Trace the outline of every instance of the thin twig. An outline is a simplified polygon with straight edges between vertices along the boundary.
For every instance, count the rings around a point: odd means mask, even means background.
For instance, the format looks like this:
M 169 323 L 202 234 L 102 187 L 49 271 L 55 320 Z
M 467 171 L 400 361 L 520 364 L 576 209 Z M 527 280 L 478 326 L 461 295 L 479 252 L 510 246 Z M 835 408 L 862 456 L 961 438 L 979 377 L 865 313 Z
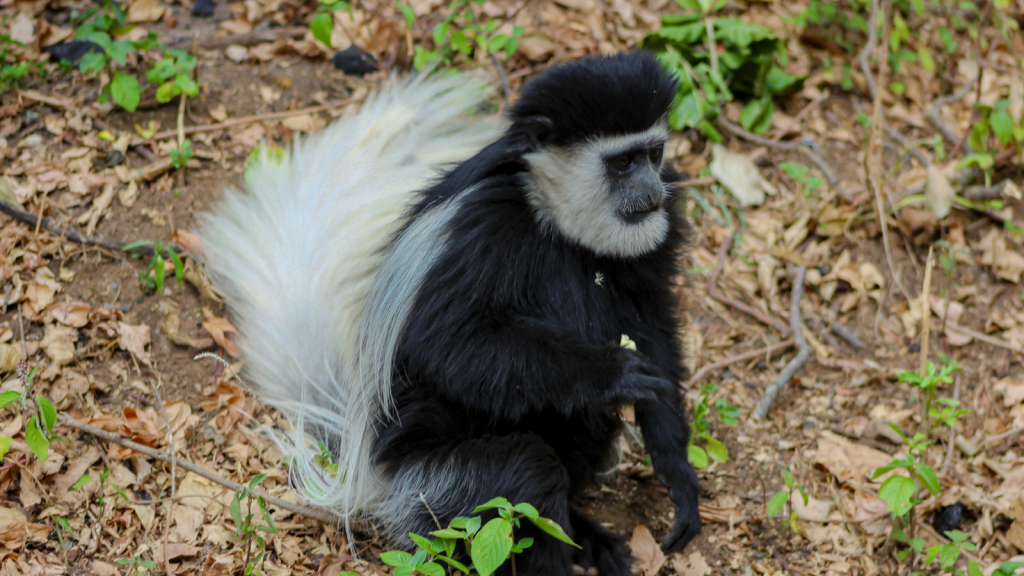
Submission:
M 425 506 L 435 522 L 439 530 L 443 529 L 436 515 L 427 502 L 425 498 L 425 494 L 421 491 L 418 496 Z
M 951 468 L 953 459 L 956 436 L 956 429 L 955 426 L 950 428 L 949 436 L 946 455 L 943 465 L 943 474 L 946 475 Z M 961 377 L 957 376 L 954 386 L 953 399 L 955 401 L 959 401 L 961 394 Z
M 980 341 L 1015 352 L 1020 354 L 1024 354 L 1023 350 L 1004 340 L 978 332 L 947 320 L 946 325 L 946 330 L 952 330 Z
M 740 354 L 705 366 L 700 369 L 689 378 L 686 385 L 690 386 L 699 381 L 706 375 L 711 372 L 731 365 L 735 363 L 770 355 L 781 350 L 788 348 L 794 344 L 794 339 L 787 339 L 787 340 L 755 350 Z
M 57 417 L 59 421 L 68 426 L 165 462 L 174 462 L 178 466 L 234 491 L 239 491 L 244 487 L 202 467 L 176 457 L 165 452 L 148 447 L 126 439 L 117 435 L 81 422 L 63 413 L 58 413 Z M 271 495 L 258 488 L 251 491 L 254 495 L 261 496 L 270 504 L 289 511 L 321 522 L 339 526 L 345 524 L 345 519 L 326 510 L 295 504 Z
M 831 328 L 834 333 L 840 337 L 854 348 L 856 349 L 860 349 L 864 347 L 863 341 L 849 328 L 837 320 L 832 320 L 831 324 Z
M 725 240 L 720 248 L 716 268 L 709 281 L 708 288 L 708 295 L 722 303 L 737 309 L 751 316 L 762 323 L 777 330 L 784 335 L 789 335 L 790 329 L 781 322 L 768 316 L 764 313 L 743 303 L 730 299 L 721 294 L 718 289 L 718 281 L 724 266 L 726 256 L 733 243 L 736 231 Z
M 959 90 L 956 93 L 935 99 L 927 109 L 925 115 L 928 120 L 939 133 L 950 143 L 954 145 L 960 141 L 960 137 L 955 134 L 942 120 L 940 114 L 940 108 L 945 105 L 958 101 L 970 93 L 976 82 L 980 82 L 981 74 L 980 70 L 977 78 L 973 81 L 966 84 Z M 963 144 L 963 150 L 969 154 L 972 152 L 969 145 Z
M 232 45 L 250 46 L 266 42 L 273 42 L 280 38 L 301 38 L 309 31 L 308 27 L 286 27 L 254 31 L 246 33 L 221 36 L 205 36 L 198 40 L 198 47 L 205 49 L 223 48 Z M 194 43 L 193 36 L 189 35 L 172 41 L 169 45 L 170 48 L 186 49 Z
M 163 542 L 163 552 L 165 569 L 167 576 L 173 576 L 173 573 L 167 549 L 176 495 L 176 458 L 171 458 L 171 466 L 170 485 L 171 499 L 168 505 Z M 168 443 L 171 455 L 176 455 L 176 451 L 174 441 L 174 434 L 172 426 L 164 405 L 162 399 L 159 389 L 162 384 L 162 379 L 158 385 L 152 385 L 158 407 L 165 421 L 167 427 Z
M 218 123 L 209 125 L 185 127 L 182 131 L 183 135 L 219 130 L 262 121 L 315 113 L 340 107 L 355 102 L 357 98 L 349 98 L 340 101 L 301 109 L 267 113 L 231 119 Z M 134 144 L 141 144 L 178 136 L 178 129 L 158 133 L 151 138 Z
M 820 95 L 804 107 L 792 120 L 791 126 L 796 126 L 815 108 L 825 101 L 831 95 L 827 90 Z M 783 129 L 778 131 L 771 139 L 772 141 L 777 142 L 781 140 L 786 135 L 787 131 Z
M 144 255 L 152 255 L 154 251 L 152 246 L 141 246 L 127 250 L 122 250 L 128 243 L 87 236 L 81 233 L 75 228 L 70 226 L 62 227 L 48 217 L 38 218 L 41 228 L 56 236 L 61 237 L 76 243 L 104 248 L 116 252 L 122 251 Z M 37 216 L 5 202 L 0 202 L 0 211 L 18 221 L 30 225 L 36 225 Z M 170 246 L 176 250 L 181 250 L 175 246 Z
M 998 441 L 1012 436 L 1020 433 L 1024 432 L 1024 426 L 1019 426 L 994 436 L 985 439 L 984 444 L 990 445 Z
M 503 66 L 500 60 L 496 54 L 492 52 L 490 56 L 500 80 L 503 90 L 504 107 L 508 108 L 511 96 L 511 90 L 508 78 L 506 74 Z
M 848 196 L 849 192 L 842 187 L 836 174 L 820 156 L 808 147 L 799 144 L 778 142 L 753 134 L 728 121 L 723 115 L 716 120 L 717 125 L 736 136 L 752 143 L 790 152 L 795 152 L 803 155 L 819 169 L 828 181 L 830 185 L 843 196 Z
M 929 252 L 927 258 L 921 297 L 922 314 L 921 327 L 921 342 L 919 358 L 919 374 L 923 375 L 927 374 L 928 350 L 930 343 L 930 319 L 931 315 L 930 298 L 930 291 L 931 279 L 933 268 L 933 247 L 929 247 Z M 927 413 L 922 417 L 922 423 L 927 423 Z
M 774 381 L 769 384 L 760 402 L 753 412 L 753 416 L 758 419 L 766 418 L 767 413 L 782 387 L 793 377 L 798 370 L 806 364 L 813 354 L 813 351 L 807 343 L 802 331 L 800 309 L 800 303 L 804 290 L 804 283 L 806 275 L 806 267 L 801 266 L 796 268 L 796 274 L 793 283 L 790 312 L 790 328 L 799 351 L 797 355 L 783 370 Z

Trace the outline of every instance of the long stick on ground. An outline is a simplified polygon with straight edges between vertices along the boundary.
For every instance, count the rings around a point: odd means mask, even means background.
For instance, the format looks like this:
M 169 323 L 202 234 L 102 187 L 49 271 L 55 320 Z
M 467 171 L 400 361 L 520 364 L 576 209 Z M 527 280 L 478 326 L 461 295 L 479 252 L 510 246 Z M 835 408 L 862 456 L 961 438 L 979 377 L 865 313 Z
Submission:
M 45 230 L 56 236 L 64 238 L 73 242 L 85 245 L 96 246 L 117 252 L 121 252 L 128 243 L 87 236 L 78 231 L 75 227 L 69 225 L 63 227 L 48 217 L 41 217 L 4 202 L 0 202 L 0 211 L 18 221 L 33 226 L 38 225 Z M 154 251 L 152 246 L 146 245 L 123 251 L 144 255 L 152 255 Z M 172 247 L 179 251 L 178 247 Z
M 727 367 L 735 363 L 762 357 L 784 349 L 791 346 L 795 343 L 793 339 L 788 339 L 781 342 L 731 357 L 724 360 L 707 365 L 701 368 L 688 379 L 687 386 L 691 386 L 699 381 L 712 371 Z
M 801 266 L 797 268 L 792 290 L 790 314 L 790 329 L 799 351 L 797 355 L 783 370 L 774 381 L 770 383 L 766 389 L 763 397 L 754 411 L 753 416 L 758 419 L 764 419 L 782 387 L 792 379 L 796 372 L 808 362 L 813 353 L 802 332 L 800 305 L 804 290 L 804 283 L 806 275 L 806 267 Z
M 235 491 L 241 490 L 242 486 L 200 466 L 155 449 L 128 440 L 117 435 L 81 422 L 63 413 L 58 413 L 57 417 L 60 422 L 73 428 L 165 462 L 171 463 L 192 472 L 229 489 Z M 344 525 L 345 519 L 340 517 L 325 510 L 292 503 L 269 494 L 257 488 L 252 491 L 254 495 L 261 496 L 270 504 L 289 511 L 324 523 L 329 523 L 336 526 Z

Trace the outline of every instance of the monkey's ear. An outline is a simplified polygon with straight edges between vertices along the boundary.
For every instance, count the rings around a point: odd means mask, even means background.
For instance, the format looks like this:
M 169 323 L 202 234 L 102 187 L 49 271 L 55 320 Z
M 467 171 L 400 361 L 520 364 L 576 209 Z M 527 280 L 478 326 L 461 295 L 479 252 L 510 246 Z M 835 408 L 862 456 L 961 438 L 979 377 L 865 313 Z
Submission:
M 527 143 L 531 150 L 537 150 L 545 143 L 554 127 L 554 125 L 551 119 L 542 115 L 536 115 L 525 118 L 521 121 L 526 139 Z

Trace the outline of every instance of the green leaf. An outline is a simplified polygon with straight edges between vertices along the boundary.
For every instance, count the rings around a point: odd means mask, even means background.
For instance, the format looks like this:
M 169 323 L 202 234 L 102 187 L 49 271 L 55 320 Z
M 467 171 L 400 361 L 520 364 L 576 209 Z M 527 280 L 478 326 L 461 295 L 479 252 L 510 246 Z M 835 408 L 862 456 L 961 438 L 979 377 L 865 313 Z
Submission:
M 85 54 L 79 62 L 79 71 L 84 74 L 97 73 L 103 69 L 106 66 L 107 58 L 104 53 L 94 51 Z
M 0 394 L 0 409 L 1 409 L 14 402 L 22 398 L 22 393 L 15 391 L 8 391 Z
M 563 542 L 571 545 L 577 548 L 581 548 L 567 535 L 559 524 L 549 519 L 541 517 L 536 518 L 538 519 L 531 519 L 532 523 L 549 535 Z
M 429 535 L 439 538 L 464 539 L 467 535 L 467 533 L 463 531 L 450 528 L 430 532 Z
M 267 473 L 260 473 L 255 476 L 249 481 L 248 486 L 250 490 L 255 488 L 267 477 Z
M 236 528 L 236 536 L 241 536 L 244 529 L 241 513 L 240 503 L 241 495 L 237 492 L 230 505 L 230 513 Z
M 441 46 L 445 38 L 447 37 L 449 29 L 449 25 L 448 21 L 443 21 L 434 27 L 433 32 L 433 38 L 435 46 Z
M 36 416 L 32 416 L 26 424 L 25 433 L 25 441 L 28 446 L 41 462 L 46 460 L 49 448 L 50 442 L 43 434 Z
M 498 34 L 491 39 L 488 44 L 488 50 L 491 52 L 497 52 L 504 48 L 508 42 L 509 38 L 502 34 Z
M 795 87 L 804 80 L 804 76 L 793 75 L 786 72 L 781 68 L 777 66 L 771 66 L 765 79 L 765 88 L 769 94 L 776 95 L 781 94 Z
M 472 47 L 465 34 L 462 30 L 457 30 L 451 34 L 451 46 L 456 50 L 465 55 L 469 55 L 472 51 Z
M 398 6 L 402 13 L 405 20 L 406 26 L 411 29 L 416 17 L 415 11 L 409 5 L 405 4 L 399 4 Z
M 113 562 L 117 565 L 129 565 L 134 564 L 134 560 L 133 559 L 123 558 L 119 558 L 121 559 L 117 559 Z
M 311 21 L 310 29 L 316 39 L 329 47 L 333 47 L 331 41 L 333 26 L 333 16 L 329 13 L 320 13 Z
M 791 473 L 786 469 L 782 469 L 782 473 L 784 480 L 785 485 L 789 488 L 792 489 L 795 483 L 794 479 Z
M 161 84 L 156 93 L 156 100 L 161 103 L 166 103 L 171 101 L 175 95 L 176 86 L 174 81 L 169 81 Z
M 52 434 L 53 426 L 56 424 L 56 410 L 52 403 L 46 398 L 41 396 L 37 396 L 36 400 L 43 418 L 43 422 L 45 425 L 45 432 L 48 439 Z
M 539 518 L 539 513 L 535 507 L 528 503 L 523 502 L 515 505 L 514 509 L 515 511 L 532 520 Z
M 0 462 L 2 462 L 8 451 L 13 442 L 13 437 L 0 437 Z
M 160 83 L 169 79 L 177 74 L 177 68 L 171 58 L 165 58 L 158 62 L 148 71 L 146 76 L 149 81 L 153 83 Z
M 511 503 L 506 499 L 501 497 L 497 497 L 475 508 L 473 513 L 478 513 L 487 510 L 498 508 L 502 508 L 511 509 L 512 507 Z
M 128 251 L 147 246 L 151 246 L 155 243 L 149 239 L 144 241 L 138 241 L 130 243 L 124 246 L 120 251 Z
M 148 569 L 149 570 L 156 570 L 157 566 L 155 562 L 149 560 L 145 560 L 140 562 L 141 566 Z
M 406 566 L 411 564 L 412 556 L 409 552 L 399 550 L 383 552 L 380 557 L 381 561 L 390 566 Z
M 925 488 L 934 495 L 938 495 L 941 489 L 940 483 L 936 473 L 933 468 L 926 464 L 922 463 L 916 465 L 916 471 Z
M 778 490 L 769 500 L 767 506 L 767 514 L 769 518 L 774 517 L 779 514 L 787 501 L 788 501 L 789 495 L 785 490 Z
M 919 61 L 924 69 L 929 72 L 934 72 L 935 68 L 935 62 L 931 53 L 925 45 L 922 45 L 917 52 Z
M 968 565 L 968 576 L 983 576 L 983 573 L 978 563 L 973 560 L 969 560 Z
M 188 96 L 193 97 L 198 95 L 198 86 L 196 82 L 192 80 L 190 76 L 186 73 L 181 73 L 176 77 L 175 82 L 176 91 L 180 90 L 180 92 Z
M 939 557 L 940 565 L 943 569 L 947 570 L 953 566 L 959 558 L 961 554 L 960 547 L 955 545 L 943 545 L 940 550 Z
M 917 490 L 916 484 L 909 478 L 903 476 L 895 475 L 887 479 L 882 485 L 879 491 L 879 497 L 887 503 L 887 509 L 899 516 L 905 515 L 913 505 L 912 499 Z
M 471 558 L 478 573 L 482 576 L 490 576 L 509 556 L 512 546 L 512 523 L 499 518 L 495 518 L 482 527 L 474 539 L 471 554 Z
M 135 77 L 129 74 L 121 72 L 115 72 L 111 81 L 111 95 L 116 103 L 129 112 L 135 111 L 140 101 L 140 88 L 138 82 Z
M 465 526 L 465 530 L 472 535 L 479 531 L 482 524 L 482 520 L 480 516 L 474 516 L 468 520 Z
M 71 486 L 70 490 L 73 491 L 77 490 L 90 483 L 93 479 L 91 476 L 86 474 L 80 478 Z
M 999 141 L 1001 145 L 1008 146 L 1011 142 L 1013 138 L 1013 120 L 1009 113 L 1005 110 L 1000 110 L 993 113 L 989 118 L 989 125 L 993 133 Z
M 771 126 L 774 109 L 774 103 L 770 96 L 765 96 L 751 101 L 745 106 L 740 115 L 740 121 L 742 126 L 749 131 L 758 134 L 765 134 Z
M 778 42 L 778 39 L 770 29 L 759 24 L 749 23 L 730 18 L 718 18 L 714 20 L 715 35 L 717 40 L 735 45 L 736 47 L 745 48 L 758 41 L 767 40 Z
M 692 444 L 687 447 L 688 456 L 691 463 L 695 468 L 700 469 L 706 468 L 709 463 L 707 454 L 704 449 Z
M 721 463 L 727 462 L 729 458 L 729 453 L 727 447 L 715 438 L 707 438 L 707 452 L 711 459 Z
M 990 154 L 982 152 L 975 152 L 963 158 L 957 165 L 958 170 L 971 165 L 975 165 L 980 169 L 984 170 L 990 168 L 994 165 L 994 157 Z
M 445 576 L 445 572 L 443 567 L 435 562 L 427 562 L 418 567 L 417 571 L 426 576 Z
M 108 57 L 112 59 L 122 66 L 126 65 L 128 53 L 135 51 L 131 41 L 123 40 L 122 41 L 112 42 L 109 48 L 106 50 Z

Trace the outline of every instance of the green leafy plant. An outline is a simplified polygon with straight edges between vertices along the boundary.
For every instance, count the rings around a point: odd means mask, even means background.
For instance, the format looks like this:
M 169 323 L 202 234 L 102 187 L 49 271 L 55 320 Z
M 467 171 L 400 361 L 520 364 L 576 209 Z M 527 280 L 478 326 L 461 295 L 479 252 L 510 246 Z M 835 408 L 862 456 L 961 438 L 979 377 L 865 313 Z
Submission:
M 57 417 L 57 412 L 52 402 L 42 396 L 37 396 L 33 407 L 35 412 L 26 421 L 24 434 L 25 442 L 33 454 L 41 461 L 45 461 L 49 451 L 51 443 L 58 438 L 52 433 Z M 8 391 L 0 394 L 0 410 L 19 401 L 22 410 L 29 410 L 25 394 L 17 391 Z M 0 457 L 5 456 L 14 440 L 10 437 L 0 437 Z M 30 389 L 31 382 L 36 372 L 35 367 L 26 375 L 24 385 L 26 390 Z
M 79 69 L 83 74 L 97 73 L 109 67 L 111 73 L 110 80 L 102 88 L 97 100 L 102 104 L 112 98 L 116 104 L 128 111 L 135 111 L 141 99 L 141 88 L 135 76 L 121 69 L 127 65 L 127 58 L 130 53 L 148 50 L 154 47 L 160 47 L 156 33 L 150 32 L 145 39 L 137 41 L 123 40 L 115 40 L 116 37 L 126 34 L 133 29 L 134 25 L 126 22 L 124 12 L 115 1 L 109 0 L 100 5 L 90 8 L 78 21 L 83 23 L 76 30 L 75 39 L 91 41 L 99 46 L 101 50 L 88 52 L 79 62 Z
M 151 571 L 155 571 L 157 567 L 156 563 L 150 560 L 142 560 L 140 555 L 136 555 L 130 558 L 122 558 L 114 561 L 115 565 L 132 566 L 132 574 L 140 574 L 140 568 L 145 568 Z
M 18 61 L 17 56 L 12 52 L 11 47 L 25 47 L 22 43 L 12 39 L 8 34 L 0 34 L 0 96 L 11 89 L 20 85 L 20 81 L 34 72 L 39 73 L 43 72 L 43 67 L 40 63 L 24 61 Z
M 163 292 L 166 273 L 165 261 L 170 260 L 173 264 L 176 279 L 179 285 L 184 283 L 183 274 L 183 266 L 180 258 L 173 248 L 165 246 L 159 241 L 146 241 L 131 242 L 122 248 L 122 251 L 130 251 L 142 247 L 149 246 L 153 247 L 153 254 L 149 265 L 145 271 L 138 273 L 140 285 L 143 289 L 155 290 L 158 294 Z M 137 253 L 132 257 L 140 257 Z
M 417 534 L 408 535 L 417 545 L 417 552 L 393 551 L 383 553 L 380 558 L 384 563 L 394 567 L 394 576 L 407 576 L 415 574 L 430 576 L 443 576 L 445 572 L 443 563 L 467 575 L 474 574 L 488 576 L 507 561 L 511 559 L 514 574 L 515 556 L 534 544 L 532 538 L 515 539 L 514 530 L 521 526 L 521 520 L 525 519 L 547 534 L 565 543 L 578 547 L 557 523 L 541 516 L 533 506 L 527 503 L 512 504 L 506 499 L 499 497 L 477 507 L 474 514 L 492 510 L 497 510 L 497 516 L 484 524 L 480 516 L 454 518 L 447 528 L 431 532 L 432 540 Z M 464 558 L 463 551 L 470 558 Z
M 894 471 L 900 472 L 891 475 L 882 482 L 878 495 L 886 504 L 888 509 L 907 529 L 894 532 L 896 540 L 905 544 L 905 548 L 897 552 L 897 559 L 908 559 L 912 569 L 916 556 L 922 554 L 925 541 L 917 536 L 918 522 L 916 508 L 922 501 L 919 494 L 923 488 L 936 497 L 941 491 L 941 485 L 934 469 L 925 461 L 927 449 L 932 445 L 936 428 L 943 425 L 954 429 L 958 417 L 970 411 L 959 408 L 959 402 L 950 398 L 936 399 L 938 386 L 952 382 L 952 373 L 961 368 L 954 362 L 948 361 L 939 369 L 932 363 L 928 361 L 925 373 L 906 371 L 899 374 L 900 383 L 912 384 L 922 403 L 922 418 L 919 432 L 908 436 L 896 425 L 890 424 L 891 428 L 903 439 L 907 454 L 875 470 L 873 478 L 877 479 Z M 947 558 L 954 552 L 952 547 L 943 552 L 938 547 L 932 547 L 925 559 L 926 563 L 931 563 L 934 558 L 933 553 Z M 956 546 L 956 558 L 960 549 L 966 549 L 962 540 Z M 946 561 L 941 564 L 946 570 Z
M 346 11 L 351 15 L 351 7 L 348 2 L 332 0 L 318 0 L 318 4 L 315 16 L 311 23 L 310 28 L 315 38 L 329 47 L 333 47 L 331 38 L 334 25 L 335 12 Z
M 783 169 L 787 176 L 799 184 L 801 189 L 805 195 L 811 195 L 819 187 L 824 183 L 822 178 L 811 175 L 809 167 L 805 164 L 786 161 L 778 166 Z
M 724 104 L 737 99 L 747 103 L 740 116 L 741 124 L 748 130 L 761 135 L 770 128 L 775 108 L 773 97 L 797 88 L 804 78 L 783 71 L 787 56 L 784 43 L 769 29 L 761 25 L 713 15 L 726 5 L 723 0 L 676 0 L 689 13 L 662 16 L 662 28 L 645 36 L 642 45 L 658 54 L 664 66 L 678 76 L 679 88 L 668 120 L 673 129 L 695 128 L 713 141 L 721 141 L 721 135 L 713 125 Z
M 985 176 L 986 185 L 990 185 L 992 172 L 995 162 L 995 156 L 1002 150 L 1012 146 L 1019 155 L 1024 149 L 1024 125 L 1014 120 L 1009 111 L 1010 99 L 1003 98 L 991 105 L 980 103 L 975 105 L 974 117 L 968 143 L 973 151 L 960 160 L 957 168 L 974 167 L 982 171 Z
M 231 516 L 236 526 L 236 537 L 245 541 L 245 547 L 244 576 L 258 576 L 265 559 L 266 549 L 266 543 L 260 533 L 277 534 L 278 530 L 270 514 L 263 496 L 255 496 L 255 505 L 265 524 L 258 524 L 254 521 L 256 516 L 253 510 L 253 490 L 266 478 L 267 474 L 261 473 L 252 478 L 248 484 L 243 486 L 233 497 L 229 508 Z M 246 515 L 242 514 L 242 501 L 246 502 Z
M 768 518 L 774 517 L 780 513 L 787 504 L 789 505 L 789 516 L 787 524 L 793 533 L 797 533 L 801 532 L 801 526 L 798 515 L 792 504 L 794 494 L 798 494 L 802 497 L 805 507 L 808 503 L 808 497 L 805 490 L 801 485 L 797 485 L 794 478 L 787 468 L 782 471 L 784 481 L 786 488 L 780 490 L 774 493 L 768 501 L 766 507 L 766 513 Z
M 195 156 L 190 139 L 184 139 L 179 146 L 170 151 L 170 157 L 172 161 L 172 164 L 175 169 L 180 169 L 188 164 L 189 160 Z
M 688 455 L 691 462 L 696 468 L 701 469 L 709 466 L 709 459 L 722 463 L 728 461 L 729 455 L 728 450 L 722 442 L 712 436 L 709 430 L 709 416 L 712 405 L 717 412 L 721 422 L 727 426 L 734 426 L 738 424 L 739 409 L 729 404 L 727 398 L 721 398 L 711 404 L 710 399 L 717 391 L 717 386 L 711 383 L 706 383 L 702 387 L 698 398 L 693 407 L 694 414 L 691 429 L 691 439 L 688 449 Z M 704 447 L 699 446 L 697 442 L 704 442 Z
M 514 25 L 510 35 L 497 33 L 502 23 L 494 19 L 481 19 L 473 10 L 473 5 L 482 5 L 485 0 L 453 0 L 447 7 L 448 13 L 442 21 L 433 26 L 431 33 L 434 48 L 429 50 L 421 46 L 415 46 L 413 64 L 418 71 L 437 63 L 449 64 L 459 54 L 470 58 L 478 49 L 488 54 L 503 54 L 509 59 L 518 51 L 520 39 L 525 29 Z M 406 4 L 400 4 L 399 8 L 403 14 L 407 27 L 412 28 L 416 21 L 417 16 L 412 8 Z
M 183 95 L 193 97 L 198 95 L 198 86 L 191 76 L 198 62 L 194 56 L 184 51 L 176 49 L 171 49 L 164 52 L 164 57 L 155 63 L 146 75 L 148 81 L 159 85 L 156 94 L 157 102 L 166 103 L 178 96 Z M 163 49 L 162 45 L 156 46 Z

